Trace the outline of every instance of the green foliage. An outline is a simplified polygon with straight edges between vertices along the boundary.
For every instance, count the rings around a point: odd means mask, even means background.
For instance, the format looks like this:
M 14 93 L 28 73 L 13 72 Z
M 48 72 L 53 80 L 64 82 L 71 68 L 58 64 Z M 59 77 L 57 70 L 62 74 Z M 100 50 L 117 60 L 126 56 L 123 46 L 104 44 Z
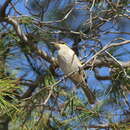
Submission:
M 58 68 L 58 66 L 53 64 L 53 54 L 56 54 L 54 48 L 49 43 L 53 41 L 61 40 L 66 41 L 68 45 L 72 47 L 77 54 L 82 57 L 89 58 L 102 49 L 103 46 L 110 43 L 124 41 L 125 37 L 128 40 L 129 32 L 124 33 L 126 24 L 129 28 L 129 2 L 126 0 L 82 0 L 78 1 L 72 0 L 63 0 L 59 1 L 43 0 L 45 1 L 35 0 L 27 1 L 25 8 L 29 11 L 29 16 L 23 15 L 18 12 L 19 10 L 17 4 L 23 4 L 20 0 L 15 3 L 14 0 L 7 8 L 6 13 L 9 16 L 0 19 L 0 129 L 2 120 L 4 125 L 5 126 L 9 124 L 9 130 L 65 130 L 86 129 L 93 126 L 98 129 L 105 128 L 103 129 L 124 130 L 129 130 L 129 117 L 130 113 L 129 108 L 129 100 L 130 82 L 129 78 L 125 75 L 124 70 L 129 77 L 130 73 L 130 68 L 128 67 L 123 68 L 118 64 L 113 64 L 109 63 L 109 59 L 114 60 L 105 53 L 103 53 L 95 57 L 95 59 L 84 69 L 90 69 L 93 74 L 88 75 L 90 89 L 95 91 L 97 101 L 94 105 L 90 105 L 77 86 L 73 87 L 72 83 L 68 79 L 64 79 L 64 76 Z M 121 46 L 117 47 L 113 47 L 106 50 L 116 59 L 125 63 L 125 56 L 129 61 L 129 47 Z M 100 75 L 95 69 L 99 70 L 107 66 L 107 73 L 110 80 L 97 80 L 96 73 Z M 101 66 L 95 67 L 96 61 L 102 59 L 104 60 Z M 6 19 L 10 17 L 15 21 L 14 25 Z M 101 71 L 101 76 L 105 77 L 105 71 Z M 5 121 L 5 117 L 9 119 L 9 121 Z M 60 79 L 62 82 L 57 83 Z M 23 38 L 27 37 L 27 41 Z M 22 31 L 19 34 L 18 31 Z M 5 19 L 2 23 L 1 21 Z
M 17 111 L 18 111 L 17 101 L 16 98 L 17 94 L 16 91 L 20 88 L 15 84 L 15 80 L 11 80 L 7 78 L 5 79 L 0 79 L 0 112 L 1 110 L 0 115 L 6 114 L 12 117 L 12 114 Z

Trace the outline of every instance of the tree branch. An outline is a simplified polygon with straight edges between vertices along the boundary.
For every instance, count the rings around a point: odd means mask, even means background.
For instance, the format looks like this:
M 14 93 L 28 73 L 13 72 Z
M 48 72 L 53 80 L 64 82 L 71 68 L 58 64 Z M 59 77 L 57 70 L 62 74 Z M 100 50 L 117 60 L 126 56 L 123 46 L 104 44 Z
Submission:
M 6 15 L 6 10 L 9 4 L 12 0 L 6 0 L 5 2 L 0 9 L 0 17 L 5 17 Z
M 29 41 L 27 37 L 23 31 L 22 30 L 17 20 L 14 19 L 10 17 L 8 17 L 4 19 L 1 21 L 6 22 L 12 25 L 13 25 L 14 28 L 16 32 L 19 37 L 25 44 L 26 45 L 30 46 L 31 49 L 32 47 L 32 51 L 33 51 L 47 61 L 55 66 L 57 66 L 57 62 L 56 58 L 48 56 L 48 54 L 44 51 L 37 48 L 34 44 L 29 44 L 32 42 L 30 41 Z

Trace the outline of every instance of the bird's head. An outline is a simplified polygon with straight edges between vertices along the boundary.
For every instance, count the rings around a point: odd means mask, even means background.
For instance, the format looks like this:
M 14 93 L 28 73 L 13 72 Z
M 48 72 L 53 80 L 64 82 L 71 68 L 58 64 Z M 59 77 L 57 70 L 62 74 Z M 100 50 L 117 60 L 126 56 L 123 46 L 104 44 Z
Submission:
M 63 47 L 67 46 L 65 42 L 61 41 L 56 41 L 58 42 L 51 42 L 52 47 L 53 46 L 58 50 Z

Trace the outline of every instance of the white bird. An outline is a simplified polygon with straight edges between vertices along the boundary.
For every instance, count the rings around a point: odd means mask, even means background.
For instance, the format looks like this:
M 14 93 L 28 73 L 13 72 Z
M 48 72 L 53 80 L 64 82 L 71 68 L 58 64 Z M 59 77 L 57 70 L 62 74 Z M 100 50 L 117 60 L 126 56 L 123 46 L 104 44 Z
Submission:
M 76 72 L 69 76 L 69 77 L 73 82 L 76 86 L 80 86 L 83 90 L 88 99 L 88 101 L 90 104 L 94 104 L 95 102 L 95 96 L 89 88 L 86 82 L 85 81 L 85 77 L 84 70 L 79 71 L 79 70 L 82 66 L 81 62 L 80 61 L 74 51 L 64 43 L 62 42 L 51 42 L 56 49 L 58 50 L 58 54 L 57 58 L 58 60 L 59 66 L 61 69 L 65 74 L 66 75 L 72 72 Z

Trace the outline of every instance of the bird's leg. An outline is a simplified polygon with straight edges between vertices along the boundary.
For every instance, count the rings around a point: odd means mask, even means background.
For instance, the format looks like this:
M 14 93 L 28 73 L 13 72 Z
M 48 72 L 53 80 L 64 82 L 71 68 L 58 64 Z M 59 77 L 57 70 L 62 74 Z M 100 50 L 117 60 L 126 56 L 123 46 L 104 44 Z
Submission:
M 78 66 L 78 73 L 81 74 L 82 74 L 82 70 L 81 67 Z

